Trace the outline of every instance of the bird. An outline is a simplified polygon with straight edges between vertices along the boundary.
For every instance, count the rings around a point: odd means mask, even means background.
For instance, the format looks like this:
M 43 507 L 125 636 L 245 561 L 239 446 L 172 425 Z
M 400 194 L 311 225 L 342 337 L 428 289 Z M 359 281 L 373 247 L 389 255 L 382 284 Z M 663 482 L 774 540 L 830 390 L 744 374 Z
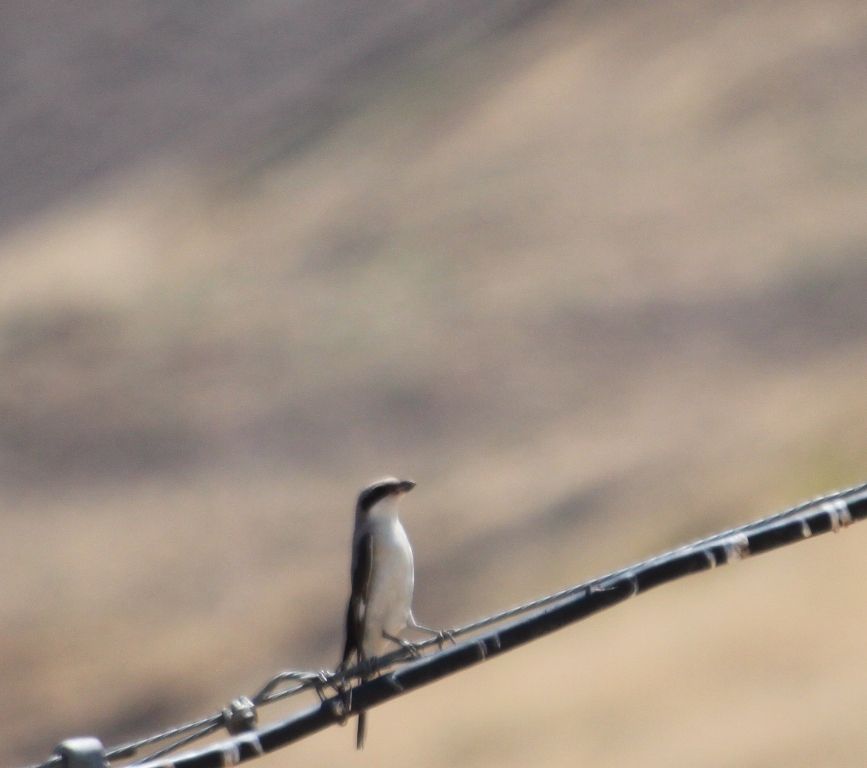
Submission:
M 391 641 L 416 654 L 415 645 L 400 637 L 400 633 L 409 628 L 436 635 L 442 645 L 443 637 L 453 640 L 452 633 L 433 629 L 418 623 L 413 613 L 414 565 L 412 548 L 405 530 L 398 517 L 400 500 L 416 486 L 415 481 L 386 477 L 367 485 L 358 495 L 355 512 L 351 565 L 351 591 L 346 613 L 345 641 L 342 659 L 338 669 L 346 671 L 354 656 L 357 664 L 364 664 L 381 655 Z M 358 714 L 356 749 L 363 749 L 366 730 L 366 712 Z

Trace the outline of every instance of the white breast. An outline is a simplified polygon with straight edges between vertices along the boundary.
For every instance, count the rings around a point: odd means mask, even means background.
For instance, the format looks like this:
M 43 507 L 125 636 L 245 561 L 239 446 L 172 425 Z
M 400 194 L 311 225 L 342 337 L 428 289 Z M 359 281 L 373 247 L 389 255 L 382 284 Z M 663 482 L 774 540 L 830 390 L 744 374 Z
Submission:
M 411 610 L 414 581 L 413 554 L 405 531 L 397 517 L 369 521 L 373 541 L 373 567 L 365 614 L 364 651 L 367 656 L 377 656 L 394 646 L 383 637 L 383 632 L 397 636 L 406 628 Z

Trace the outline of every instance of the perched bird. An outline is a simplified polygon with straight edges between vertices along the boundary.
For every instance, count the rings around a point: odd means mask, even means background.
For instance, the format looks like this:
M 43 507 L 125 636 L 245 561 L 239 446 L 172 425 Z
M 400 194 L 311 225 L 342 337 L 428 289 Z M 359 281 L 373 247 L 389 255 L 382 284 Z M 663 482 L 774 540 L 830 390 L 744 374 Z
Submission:
M 406 533 L 398 517 L 398 506 L 402 497 L 415 487 L 415 482 L 388 477 L 373 483 L 362 490 L 357 499 L 352 545 L 351 590 L 346 617 L 346 637 L 340 669 L 348 668 L 354 655 L 359 664 L 382 655 L 390 641 L 412 650 L 414 645 L 399 635 L 407 627 L 434 634 L 442 639 L 451 635 L 419 624 L 413 615 L 412 602 L 414 583 L 413 553 Z M 361 712 L 358 716 L 356 747 L 363 749 L 366 727 L 366 712 Z

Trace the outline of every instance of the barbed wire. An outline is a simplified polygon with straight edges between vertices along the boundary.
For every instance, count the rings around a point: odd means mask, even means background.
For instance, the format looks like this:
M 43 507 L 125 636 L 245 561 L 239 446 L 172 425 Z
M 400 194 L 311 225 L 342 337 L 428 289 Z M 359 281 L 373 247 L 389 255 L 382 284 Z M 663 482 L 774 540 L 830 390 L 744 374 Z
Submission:
M 199 757 L 210 768 L 221 754 L 220 765 L 233 765 L 293 741 L 414 688 L 540 636 L 667 581 L 840 528 L 867 517 L 867 482 L 809 500 L 764 518 L 716 533 L 650 558 L 449 630 L 444 634 L 454 640 L 529 614 L 533 615 L 454 648 L 443 649 L 443 638 L 432 638 L 413 645 L 412 649 L 400 648 L 373 661 L 338 671 L 287 670 L 274 676 L 252 697 L 239 697 L 219 712 L 104 751 L 107 761 L 131 759 L 147 747 L 170 741 L 131 765 L 158 768 L 160 758 L 224 727 L 237 738 L 209 750 L 174 758 L 170 765 L 196 768 Z M 255 731 L 258 708 L 312 689 L 319 697 L 319 707 L 260 731 Z M 354 687 L 348 699 L 343 692 L 350 683 L 391 668 L 396 669 Z M 57 753 L 47 760 L 27 768 L 52 768 L 64 760 Z M 437 645 L 437 653 L 423 655 Z

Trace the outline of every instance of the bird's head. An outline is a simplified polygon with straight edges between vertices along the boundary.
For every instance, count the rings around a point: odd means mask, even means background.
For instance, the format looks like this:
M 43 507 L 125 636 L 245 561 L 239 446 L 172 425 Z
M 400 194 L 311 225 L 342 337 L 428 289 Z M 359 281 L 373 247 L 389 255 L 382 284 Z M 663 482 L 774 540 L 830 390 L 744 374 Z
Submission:
M 396 504 L 402 496 L 412 490 L 416 484 L 411 480 L 402 480 L 392 477 L 387 477 L 372 483 L 363 489 L 359 495 L 357 505 L 357 512 L 362 515 L 396 509 Z

